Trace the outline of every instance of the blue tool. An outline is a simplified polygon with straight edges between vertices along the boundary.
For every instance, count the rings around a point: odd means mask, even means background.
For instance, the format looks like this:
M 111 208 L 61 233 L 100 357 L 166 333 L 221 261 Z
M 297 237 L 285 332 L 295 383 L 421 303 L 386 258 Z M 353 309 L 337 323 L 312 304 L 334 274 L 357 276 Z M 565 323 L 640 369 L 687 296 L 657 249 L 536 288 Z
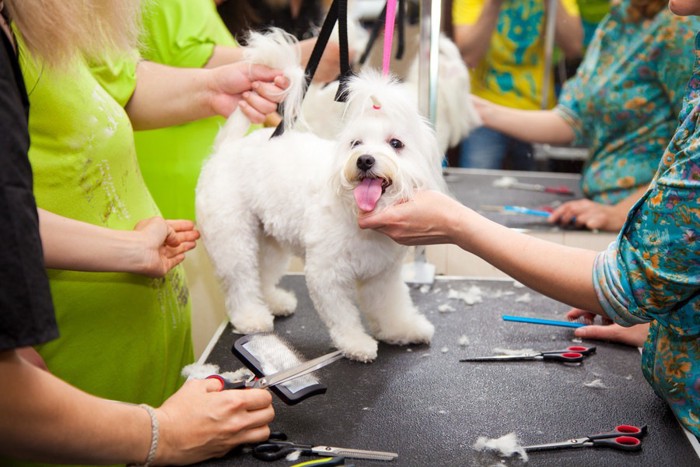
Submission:
M 503 208 L 504 211 L 509 212 L 524 214 L 542 217 L 549 217 L 551 213 L 547 211 L 528 208 L 520 206 L 505 205 Z
M 503 315 L 502 318 L 505 321 L 519 322 L 524 323 L 545 325 L 565 327 L 572 328 L 577 328 L 582 327 L 587 325 L 579 322 L 564 321 L 536 318 L 517 316 Z
M 458 361 L 463 362 L 507 361 L 538 360 L 562 362 L 565 363 L 578 363 L 582 362 L 584 358 L 590 355 L 596 351 L 596 347 L 580 346 L 570 346 L 565 349 L 559 350 L 536 352 L 531 352 L 515 355 L 501 355 L 467 358 Z
M 535 216 L 542 217 L 550 217 L 551 212 L 544 210 L 539 210 L 521 206 L 507 205 L 498 206 L 496 205 L 482 205 L 480 209 L 487 211 L 491 211 L 503 213 L 514 214 L 522 214 Z
M 561 442 L 550 443 L 522 447 L 526 452 L 585 447 L 605 447 L 627 451 L 637 451 L 641 449 L 641 439 L 646 435 L 647 431 L 646 425 L 640 428 L 632 425 L 617 425 L 613 431 L 571 439 Z

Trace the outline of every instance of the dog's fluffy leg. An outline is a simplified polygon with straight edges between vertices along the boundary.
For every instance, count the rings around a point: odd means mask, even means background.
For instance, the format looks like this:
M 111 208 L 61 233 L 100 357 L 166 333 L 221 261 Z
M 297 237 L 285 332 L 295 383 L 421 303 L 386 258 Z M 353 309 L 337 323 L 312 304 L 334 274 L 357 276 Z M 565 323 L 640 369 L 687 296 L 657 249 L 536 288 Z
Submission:
M 213 157 L 203 168 L 197 195 L 197 217 L 203 241 L 224 291 L 227 312 L 232 325 L 242 333 L 264 332 L 273 330 L 273 316 L 263 301 L 259 273 L 259 244 L 262 234 L 258 220 L 229 182 L 228 177 L 217 177 L 216 173 L 235 173 L 235 159 L 222 156 Z
M 361 308 L 365 314 L 368 325 L 375 338 L 386 343 L 401 345 L 423 343 L 430 343 L 435 329 L 425 316 L 421 314 L 413 304 L 408 288 L 401 278 L 401 272 L 400 267 L 362 283 L 359 288 L 358 297 Z
M 297 304 L 296 296 L 291 292 L 278 287 L 277 284 L 286 271 L 289 263 L 290 255 L 288 251 L 282 247 L 273 237 L 265 236 L 262 240 L 260 250 L 260 278 L 264 298 L 274 316 L 286 316 L 291 315 L 295 311 Z
M 330 336 L 334 344 L 346 357 L 356 361 L 367 362 L 375 360 L 377 356 L 378 342 L 365 332 L 361 319 L 359 311 L 354 303 L 355 285 L 354 281 L 339 278 L 346 277 L 327 267 L 320 268 L 307 260 L 306 267 L 306 280 L 310 296 L 319 315 L 329 330 Z

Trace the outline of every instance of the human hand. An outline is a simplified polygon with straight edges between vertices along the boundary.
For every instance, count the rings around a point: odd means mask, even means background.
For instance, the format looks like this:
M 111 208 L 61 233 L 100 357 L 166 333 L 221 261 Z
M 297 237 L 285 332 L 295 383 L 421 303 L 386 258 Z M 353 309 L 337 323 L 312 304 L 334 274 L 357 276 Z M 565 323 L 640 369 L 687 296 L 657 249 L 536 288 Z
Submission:
M 627 206 L 623 207 L 615 205 L 606 205 L 595 202 L 588 199 L 581 199 L 567 202 L 556 208 L 548 218 L 548 222 L 560 225 L 573 225 L 579 227 L 584 227 L 591 230 L 601 230 L 614 232 L 618 232 L 624 224 L 628 213 Z
M 262 65 L 243 62 L 238 62 L 212 69 L 213 76 L 212 85 L 213 92 L 212 107 L 215 113 L 227 117 L 239 106 L 252 123 L 261 123 L 265 120 L 265 116 L 275 111 L 278 103 L 285 98 L 285 90 L 289 84 L 287 79 L 283 76 L 281 71 Z
M 638 347 L 642 347 L 648 335 L 649 329 L 649 323 L 641 324 L 630 327 L 626 327 L 613 323 L 608 317 L 603 317 L 600 325 L 593 324 L 596 314 L 576 308 L 572 308 L 565 316 L 572 321 L 582 317 L 588 325 L 575 330 L 574 333 L 577 337 L 589 339 L 611 341 L 633 346 Z
M 496 111 L 497 107 L 495 104 L 485 99 L 475 95 L 471 93 L 470 98 L 473 105 L 479 116 L 484 124 L 486 124 L 487 119 Z
M 134 231 L 139 233 L 142 246 L 142 256 L 140 268 L 137 272 L 150 277 L 162 277 L 174 267 L 184 260 L 186 252 L 193 249 L 196 245 L 196 241 L 200 235 L 193 222 L 185 220 L 165 220 L 160 217 L 153 217 L 141 221 L 136 225 Z
M 454 224 L 449 219 L 455 213 L 464 208 L 459 202 L 448 196 L 435 191 L 420 191 L 411 199 L 385 208 L 379 211 L 365 212 L 360 212 L 358 219 L 358 226 L 363 229 L 374 229 L 388 236 L 400 244 L 409 245 L 418 245 L 448 243 L 452 242 L 450 233 L 448 230 L 449 226 Z
M 340 74 L 340 45 L 336 42 L 330 39 L 327 43 L 313 78 L 313 82 L 320 83 L 327 83 L 336 80 Z M 318 38 L 311 38 L 299 42 L 301 53 L 302 64 L 306 67 Z M 355 51 L 351 49 L 349 52 L 349 60 L 351 64 L 354 59 Z
M 270 431 L 268 424 L 274 419 L 271 394 L 266 390 L 260 389 L 222 390 L 220 381 L 213 379 L 188 381 L 156 411 L 160 427 L 160 437 L 155 460 L 157 465 L 179 465 L 188 464 L 214 457 L 221 457 L 237 445 L 258 442 L 268 439 Z

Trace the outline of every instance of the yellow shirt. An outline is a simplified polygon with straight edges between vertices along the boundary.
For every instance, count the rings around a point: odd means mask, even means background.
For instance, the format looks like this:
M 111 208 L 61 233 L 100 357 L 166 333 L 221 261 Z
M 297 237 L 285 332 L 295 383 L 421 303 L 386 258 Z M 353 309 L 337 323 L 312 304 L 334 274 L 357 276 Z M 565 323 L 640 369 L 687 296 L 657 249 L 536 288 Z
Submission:
M 541 98 L 545 71 L 544 54 L 544 42 L 546 18 L 543 0 L 504 0 L 488 51 L 477 67 L 471 71 L 471 90 L 474 94 L 496 103 L 522 109 L 541 109 Z M 476 23 L 487 0 L 456 0 L 453 5 L 453 22 L 455 26 L 472 25 Z M 561 3 L 570 15 L 579 17 L 579 10 L 575 0 L 561 0 Z M 554 93 L 550 91 L 549 106 L 553 106 L 555 102 Z M 553 89 L 553 77 L 548 89 Z

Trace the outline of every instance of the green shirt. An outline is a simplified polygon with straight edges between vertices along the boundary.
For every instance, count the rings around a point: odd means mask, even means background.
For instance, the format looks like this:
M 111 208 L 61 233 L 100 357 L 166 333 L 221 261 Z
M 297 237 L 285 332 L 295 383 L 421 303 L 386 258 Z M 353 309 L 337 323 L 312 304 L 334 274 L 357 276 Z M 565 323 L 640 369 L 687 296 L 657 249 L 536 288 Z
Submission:
M 189 295 L 183 269 L 178 266 L 164 278 L 154 279 L 128 273 L 93 273 L 50 270 L 49 277 L 61 337 L 38 348 L 53 374 L 87 392 L 108 399 L 158 406 L 182 385 L 181 368 L 193 361 Z M 131 230 L 139 220 L 158 215 L 159 211 L 145 185 L 138 166 L 130 121 L 123 107 L 97 81 L 84 61 L 79 59 L 61 73 L 29 60 L 27 50 L 21 46 L 22 69 L 30 100 L 29 130 L 31 139 L 29 155 L 34 175 L 34 190 L 38 206 L 57 214 L 113 229 Z M 103 68 L 100 78 L 110 83 L 108 68 Z M 121 69 L 126 73 L 135 69 L 133 63 Z
M 162 129 L 136 132 L 135 136 L 138 158 L 145 181 L 165 218 L 195 219 L 194 206 L 194 194 L 202 163 L 211 153 L 215 135 L 226 120 L 221 117 L 212 117 L 206 119 Z M 147 3 L 144 16 L 141 54 L 146 60 L 177 67 L 202 68 L 208 62 L 216 45 L 237 46 L 236 42 L 220 18 L 212 0 L 154 0 Z

